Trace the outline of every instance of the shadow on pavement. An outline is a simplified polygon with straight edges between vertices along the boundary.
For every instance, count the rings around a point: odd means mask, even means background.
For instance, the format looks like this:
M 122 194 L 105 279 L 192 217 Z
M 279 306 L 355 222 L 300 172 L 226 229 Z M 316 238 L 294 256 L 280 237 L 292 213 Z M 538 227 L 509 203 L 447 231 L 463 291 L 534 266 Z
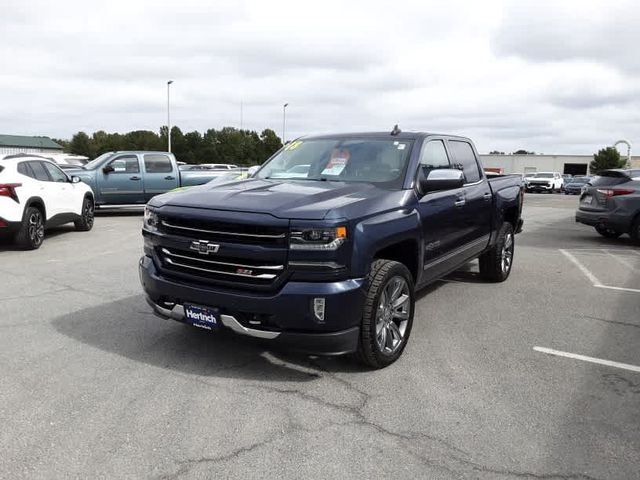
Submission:
M 317 357 L 273 350 L 263 341 L 225 331 L 211 333 L 177 322 L 160 319 L 152 314 L 141 294 L 79 311 L 54 319 L 52 324 L 56 331 L 81 343 L 146 364 L 183 373 L 215 377 L 229 377 L 268 381 L 291 381 L 308 382 L 320 377 L 319 371 L 361 371 L 366 370 L 350 357 Z

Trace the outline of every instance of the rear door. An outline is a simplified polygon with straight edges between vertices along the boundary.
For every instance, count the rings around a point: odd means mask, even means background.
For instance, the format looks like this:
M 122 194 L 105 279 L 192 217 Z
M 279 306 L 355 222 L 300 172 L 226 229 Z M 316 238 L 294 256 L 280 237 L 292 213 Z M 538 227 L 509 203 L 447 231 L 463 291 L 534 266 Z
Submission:
M 150 153 L 143 155 L 145 173 L 144 178 L 145 201 L 149 200 L 154 196 L 171 190 L 179 186 L 179 176 L 176 170 L 176 167 L 167 154 Z
M 118 205 L 129 204 L 142 204 L 146 203 L 144 196 L 144 188 L 143 177 L 138 156 L 134 154 L 125 154 L 116 156 L 107 163 L 104 167 L 112 167 L 113 171 L 105 173 L 104 168 L 97 171 L 97 187 L 100 193 L 100 197 L 108 204 Z
M 464 172 L 465 179 L 464 194 L 464 204 L 462 208 L 462 220 L 459 225 L 460 231 L 459 248 L 463 249 L 465 254 L 472 256 L 482 251 L 487 246 L 491 230 L 491 222 L 493 210 L 493 199 L 490 187 L 482 171 L 476 154 L 470 142 L 464 140 L 450 139 L 447 142 L 454 164 Z
M 43 162 L 35 160 L 27 162 L 34 179 L 36 180 L 37 185 L 35 194 L 43 200 L 46 212 L 46 220 L 50 219 L 55 215 L 60 214 L 60 206 L 59 202 L 60 194 L 59 186 L 55 183 L 45 167 Z

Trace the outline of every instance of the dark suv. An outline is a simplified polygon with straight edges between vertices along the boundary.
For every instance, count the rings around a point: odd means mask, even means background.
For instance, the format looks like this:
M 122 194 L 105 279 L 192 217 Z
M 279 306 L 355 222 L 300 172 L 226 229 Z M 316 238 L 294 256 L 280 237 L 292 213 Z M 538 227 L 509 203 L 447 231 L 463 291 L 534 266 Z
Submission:
M 614 169 L 601 172 L 598 176 L 591 180 L 589 184 L 583 188 L 578 209 L 576 213 L 576 221 L 587 225 L 594 226 L 597 232 L 608 238 L 616 238 L 625 233 L 629 234 L 635 243 L 640 244 L 640 169 Z

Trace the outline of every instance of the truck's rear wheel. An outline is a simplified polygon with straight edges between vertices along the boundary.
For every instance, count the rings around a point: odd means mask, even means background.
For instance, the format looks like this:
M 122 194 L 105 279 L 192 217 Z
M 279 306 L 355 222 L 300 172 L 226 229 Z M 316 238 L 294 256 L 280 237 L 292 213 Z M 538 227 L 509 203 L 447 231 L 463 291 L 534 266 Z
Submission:
M 515 243 L 515 239 L 513 227 L 510 223 L 504 222 L 501 227 L 495 245 L 487 252 L 482 255 L 479 259 L 480 274 L 484 279 L 494 282 L 501 282 L 506 280 L 510 274 L 513 262 Z
M 413 279 L 407 268 L 402 263 L 381 259 L 373 261 L 368 278 L 365 303 L 361 325 L 361 331 L 358 355 L 362 362 L 373 368 L 382 368 L 394 362 L 401 356 L 410 335 L 413 321 L 415 298 Z

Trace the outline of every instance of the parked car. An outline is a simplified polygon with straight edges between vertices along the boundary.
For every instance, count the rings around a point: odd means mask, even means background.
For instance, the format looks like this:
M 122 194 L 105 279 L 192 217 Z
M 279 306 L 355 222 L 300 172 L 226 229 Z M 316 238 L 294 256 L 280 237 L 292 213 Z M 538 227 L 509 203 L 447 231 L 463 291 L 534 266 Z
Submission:
M 526 183 L 526 192 L 539 192 L 546 191 L 552 193 L 563 190 L 563 179 L 560 173 L 556 172 L 538 172 L 532 177 L 527 178 Z
M 239 180 L 243 180 L 249 178 L 249 169 L 245 168 L 238 168 L 231 171 L 222 171 L 220 175 L 211 180 L 203 185 L 215 185 Z M 175 189 L 171 190 L 171 192 L 183 191 L 190 188 L 194 188 L 191 186 L 186 186 L 184 187 L 179 187 Z
M 94 197 L 91 188 L 74 175 L 70 177 L 52 162 L 44 158 L 33 155 L 18 154 L 0 157 L 0 235 L 12 238 L 19 247 L 26 249 L 37 249 L 43 244 L 45 229 L 67 223 L 73 222 L 78 231 L 90 231 L 94 222 Z
M 91 187 L 95 194 L 95 200 L 96 206 L 132 205 L 143 205 L 156 195 L 162 193 L 167 192 L 179 186 L 189 186 L 203 184 L 221 174 L 214 171 L 179 171 L 174 155 L 166 152 L 136 151 L 107 152 L 88 163 L 83 168 L 75 170 L 66 170 L 69 174 L 77 176 Z
M 149 304 L 157 315 L 213 331 L 222 328 L 315 354 L 340 354 L 357 352 L 364 363 L 377 369 L 393 363 L 404 350 L 412 329 L 416 291 L 478 257 L 481 276 L 492 282 L 506 281 L 513 265 L 514 234 L 521 230 L 522 182 L 520 176 L 502 176 L 488 181 L 472 141 L 462 137 L 398 132 L 387 133 L 348 134 L 304 137 L 286 146 L 269 159 L 251 179 L 216 185 L 208 185 L 152 198 L 145 209 L 143 229 L 144 254 L 139 263 L 140 279 Z M 310 165 L 305 176 L 278 179 L 275 174 L 289 171 L 297 165 Z
M 210 164 L 202 164 L 214 169 L 218 169 L 229 170 L 238 168 L 238 166 L 233 164 L 224 164 L 212 163 Z
M 279 172 L 274 172 L 272 178 L 306 178 L 310 169 L 310 165 L 306 164 L 299 164 L 301 165 L 296 165 L 290 168 L 285 171 Z
M 611 169 L 599 173 L 582 191 L 578 210 L 576 212 L 576 221 L 588 225 L 593 226 L 598 233 L 608 238 L 616 238 L 627 232 L 635 243 L 640 244 L 640 169 Z
M 581 192 L 584 186 L 588 184 L 592 177 L 586 176 L 577 176 L 571 178 L 564 186 L 564 193 L 567 195 L 571 194 L 574 195 L 579 195 Z

